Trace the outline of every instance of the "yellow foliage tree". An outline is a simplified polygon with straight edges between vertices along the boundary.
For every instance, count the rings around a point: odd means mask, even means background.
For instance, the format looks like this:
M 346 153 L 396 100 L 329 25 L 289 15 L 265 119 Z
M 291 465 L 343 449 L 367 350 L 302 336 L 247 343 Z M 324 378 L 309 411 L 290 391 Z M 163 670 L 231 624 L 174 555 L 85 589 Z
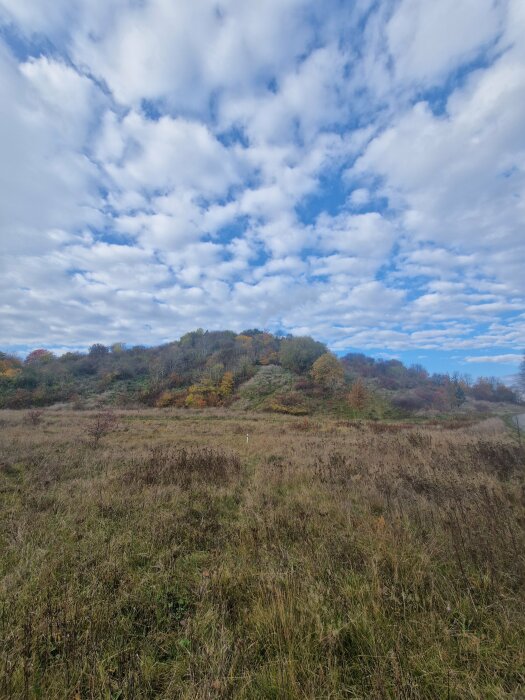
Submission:
M 219 402 L 219 395 L 217 387 L 209 380 L 190 386 L 185 402 L 186 407 L 199 408 L 203 408 L 207 406 L 216 406 Z
M 325 353 L 318 358 L 313 364 L 311 371 L 312 377 L 315 383 L 331 390 L 334 390 L 342 385 L 344 381 L 344 368 L 336 357 L 331 353 Z
M 176 395 L 174 392 L 166 390 L 166 391 L 162 392 L 158 398 L 156 402 L 156 406 L 161 408 L 166 407 L 172 406 L 174 403 Z
M 2 376 L 6 378 L 14 378 L 22 371 L 19 369 L 11 367 L 8 367 L 0 371 L 0 376 Z
M 245 348 L 250 348 L 253 344 L 253 338 L 249 336 L 247 336 L 243 334 L 240 334 L 236 336 L 235 340 L 241 343 L 241 345 Z
M 227 398 L 232 395 L 234 387 L 234 380 L 232 372 L 225 372 L 222 378 L 219 388 L 219 393 L 222 398 Z
M 8 356 L 0 352 L 0 376 L 11 379 L 17 376 L 21 372 L 20 361 L 16 358 Z

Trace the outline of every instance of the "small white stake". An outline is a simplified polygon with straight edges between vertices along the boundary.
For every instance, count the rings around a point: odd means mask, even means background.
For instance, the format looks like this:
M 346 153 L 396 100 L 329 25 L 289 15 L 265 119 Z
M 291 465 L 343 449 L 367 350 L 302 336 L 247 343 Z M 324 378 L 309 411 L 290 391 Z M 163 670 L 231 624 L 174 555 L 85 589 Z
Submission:
M 250 443 L 249 442 L 249 436 L 250 435 L 246 434 L 246 444 Z

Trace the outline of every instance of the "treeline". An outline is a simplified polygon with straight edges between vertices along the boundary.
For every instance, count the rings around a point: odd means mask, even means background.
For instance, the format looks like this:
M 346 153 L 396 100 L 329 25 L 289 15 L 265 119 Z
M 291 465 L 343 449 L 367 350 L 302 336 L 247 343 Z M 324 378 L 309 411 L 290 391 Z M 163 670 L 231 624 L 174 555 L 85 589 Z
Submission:
M 448 409 L 462 404 L 468 398 L 489 401 L 517 402 L 518 398 L 513 391 L 495 379 L 480 379 L 473 383 L 465 376 L 429 375 L 422 366 L 406 367 L 398 360 L 376 360 L 361 354 L 348 354 L 340 360 L 330 353 L 325 345 L 309 337 L 278 336 L 256 329 L 248 329 L 239 334 L 231 331 L 205 331 L 201 329 L 183 335 L 178 341 L 155 347 L 93 344 L 87 353 L 70 352 L 57 356 L 45 349 L 35 350 L 24 360 L 0 352 L 0 408 L 24 408 L 66 402 L 81 406 L 93 398 L 115 405 L 131 405 L 197 407 L 228 405 L 238 399 L 237 389 L 256 374 L 261 367 L 276 366 L 288 373 L 294 385 L 277 396 L 271 405 L 296 413 L 326 401 L 346 403 L 353 410 L 361 413 L 387 401 L 399 410 L 409 412 L 423 408 Z
M 519 397 L 515 391 L 495 377 L 481 377 L 474 381 L 468 374 L 429 373 L 423 366 L 417 364 L 407 367 L 400 361 L 395 359 L 387 360 L 375 359 L 360 353 L 347 354 L 341 361 L 350 377 L 360 377 L 391 394 L 391 400 L 394 406 L 407 411 L 413 411 L 430 407 L 439 410 L 446 410 L 452 407 L 460 407 L 468 398 L 478 401 L 519 403 Z

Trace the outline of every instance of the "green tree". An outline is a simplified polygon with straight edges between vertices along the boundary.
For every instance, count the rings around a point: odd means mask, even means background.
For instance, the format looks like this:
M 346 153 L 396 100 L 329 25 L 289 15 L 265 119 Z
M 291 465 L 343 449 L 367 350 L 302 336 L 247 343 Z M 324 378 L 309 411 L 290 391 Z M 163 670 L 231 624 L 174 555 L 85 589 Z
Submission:
M 207 366 L 206 375 L 215 385 L 219 383 L 224 373 L 224 365 L 221 363 L 215 363 L 208 367 Z
M 96 344 L 91 345 L 89 349 L 89 356 L 93 358 L 98 358 L 105 357 L 109 353 L 109 349 L 104 345 L 99 343 L 94 343 Z
M 306 336 L 307 337 L 294 337 L 288 338 L 282 341 L 279 354 L 280 361 L 283 367 L 297 373 L 304 373 L 308 371 L 319 357 L 328 351 L 325 345 Z
M 460 407 L 466 400 L 466 395 L 463 386 L 458 382 L 456 381 L 452 383 L 452 389 L 451 396 L 452 402 L 455 407 Z

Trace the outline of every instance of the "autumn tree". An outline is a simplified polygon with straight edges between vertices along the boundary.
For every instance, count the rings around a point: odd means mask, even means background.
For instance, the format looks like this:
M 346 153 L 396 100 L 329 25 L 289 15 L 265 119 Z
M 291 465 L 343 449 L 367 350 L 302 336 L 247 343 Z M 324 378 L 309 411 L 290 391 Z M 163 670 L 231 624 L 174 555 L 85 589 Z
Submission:
M 121 342 L 117 342 L 112 344 L 110 349 L 112 354 L 115 355 L 120 355 L 125 352 L 125 344 Z
M 329 352 L 319 356 L 312 365 L 311 374 L 315 383 L 332 391 L 343 385 L 344 379 L 344 369 L 336 356 Z
M 225 372 L 222 378 L 219 388 L 219 394 L 223 399 L 231 396 L 233 392 L 234 386 L 234 378 L 232 372 Z
M 185 402 L 186 407 L 199 408 L 203 408 L 207 406 L 216 406 L 219 404 L 220 400 L 218 388 L 209 378 L 206 378 L 198 384 L 190 386 Z
M 8 379 L 11 379 L 19 375 L 21 371 L 22 364 L 19 359 L 13 356 L 7 355 L 6 353 L 0 352 L 0 377 L 4 377 Z
M 353 384 L 348 395 L 348 402 L 351 408 L 359 412 L 363 411 L 367 407 L 370 397 L 369 393 L 362 379 L 358 378 Z
M 25 360 L 26 365 L 32 364 L 45 363 L 51 361 L 55 356 L 51 351 L 41 348 L 35 350 L 28 354 Z

